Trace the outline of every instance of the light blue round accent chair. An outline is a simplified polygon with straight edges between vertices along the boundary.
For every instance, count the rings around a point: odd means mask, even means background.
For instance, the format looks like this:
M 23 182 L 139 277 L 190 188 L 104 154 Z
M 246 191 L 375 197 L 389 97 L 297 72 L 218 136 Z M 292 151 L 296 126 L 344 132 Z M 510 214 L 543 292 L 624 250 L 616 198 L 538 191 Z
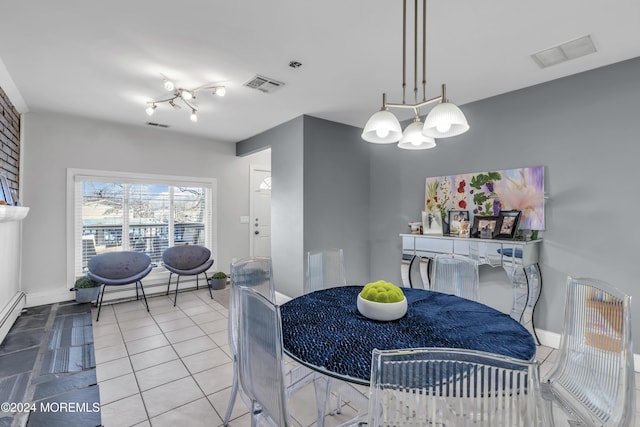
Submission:
M 196 276 L 196 289 L 199 289 L 199 285 L 198 278 L 200 274 L 204 274 L 209 291 L 211 299 L 213 299 L 211 288 L 208 283 L 208 278 L 206 272 L 212 265 L 214 261 L 211 257 L 211 253 L 209 249 L 203 246 L 197 245 L 182 245 L 170 247 L 163 252 L 163 265 L 170 273 L 167 288 L 167 296 L 169 294 L 172 275 L 175 273 L 177 277 L 174 301 L 174 306 L 176 305 L 180 276 Z
M 142 284 L 141 279 L 148 275 L 152 269 L 151 260 L 149 256 L 142 252 L 122 251 L 120 252 L 110 252 L 94 256 L 88 262 L 88 271 L 87 275 L 92 279 L 102 284 L 102 287 L 98 304 L 98 311 L 96 321 L 98 321 L 103 300 L 106 286 L 121 286 L 136 283 L 136 299 L 139 299 L 138 288 L 139 285 L 148 312 L 149 308 Z

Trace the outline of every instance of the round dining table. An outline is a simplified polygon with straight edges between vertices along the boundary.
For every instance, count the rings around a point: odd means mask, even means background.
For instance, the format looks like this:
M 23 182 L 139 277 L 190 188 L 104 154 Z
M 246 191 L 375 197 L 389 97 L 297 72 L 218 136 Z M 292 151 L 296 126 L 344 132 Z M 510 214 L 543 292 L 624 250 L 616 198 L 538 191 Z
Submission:
M 432 347 L 468 349 L 489 352 L 528 361 L 535 357 L 536 347 L 533 337 L 522 325 L 506 314 L 480 303 L 452 295 L 422 289 L 402 288 L 408 304 L 407 312 L 402 318 L 391 321 L 378 321 L 367 318 L 359 313 L 356 304 L 362 286 L 346 286 L 319 290 L 293 299 L 280 306 L 284 352 L 300 363 L 321 373 L 357 384 L 369 385 L 371 369 L 371 355 L 374 348 L 381 350 Z

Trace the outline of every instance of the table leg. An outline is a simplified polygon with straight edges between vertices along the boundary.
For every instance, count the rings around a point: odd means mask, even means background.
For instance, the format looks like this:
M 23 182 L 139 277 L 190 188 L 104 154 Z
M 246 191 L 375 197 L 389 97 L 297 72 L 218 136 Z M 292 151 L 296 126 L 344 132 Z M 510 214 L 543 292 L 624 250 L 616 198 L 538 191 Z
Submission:
M 324 427 L 324 418 L 326 414 L 326 407 L 328 400 L 329 402 L 330 394 L 329 382 L 327 378 L 320 375 L 315 375 L 314 382 L 314 386 L 316 397 L 317 412 L 318 416 L 317 423 L 317 427 Z
M 542 283 L 539 265 L 537 263 L 524 267 L 515 267 L 511 269 L 507 273 L 513 285 L 513 301 L 510 316 L 522 324 L 532 335 L 539 346 L 540 342 L 535 331 L 533 320 L 533 315 L 535 307 L 540 295 Z

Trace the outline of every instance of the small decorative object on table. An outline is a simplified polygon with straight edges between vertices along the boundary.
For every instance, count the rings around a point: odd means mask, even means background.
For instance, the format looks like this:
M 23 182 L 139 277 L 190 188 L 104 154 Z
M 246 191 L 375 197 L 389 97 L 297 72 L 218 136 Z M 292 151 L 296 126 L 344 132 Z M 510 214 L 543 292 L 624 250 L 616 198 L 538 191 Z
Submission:
M 484 238 L 491 239 L 495 235 L 497 226 L 498 218 L 497 216 L 486 216 L 476 215 L 474 218 L 474 222 L 471 231 L 471 237 Z
M 521 211 L 517 210 L 513 210 L 509 211 L 500 211 L 496 228 L 497 232 L 497 238 L 512 239 L 514 238 L 518 227 Z
M 421 222 L 409 222 L 408 225 L 410 229 L 410 233 L 413 234 L 419 234 L 420 228 L 422 224 Z
M 366 285 L 358 295 L 357 304 L 358 311 L 364 316 L 373 320 L 385 321 L 396 320 L 404 316 L 407 311 L 407 301 L 401 289 L 397 286 L 391 283 L 380 280 Z
M 460 235 L 462 223 L 464 221 L 469 221 L 469 212 L 465 210 L 449 210 L 448 214 L 449 234 L 458 236 Z

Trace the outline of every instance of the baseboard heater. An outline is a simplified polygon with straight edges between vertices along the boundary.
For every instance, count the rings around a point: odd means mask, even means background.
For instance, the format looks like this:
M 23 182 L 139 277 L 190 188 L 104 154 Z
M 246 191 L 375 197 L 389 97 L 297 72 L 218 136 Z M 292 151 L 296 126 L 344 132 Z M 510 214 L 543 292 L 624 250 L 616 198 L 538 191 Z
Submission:
M 26 304 L 26 294 L 19 290 L 9 301 L 0 312 L 0 343 L 2 342 L 21 313 Z

